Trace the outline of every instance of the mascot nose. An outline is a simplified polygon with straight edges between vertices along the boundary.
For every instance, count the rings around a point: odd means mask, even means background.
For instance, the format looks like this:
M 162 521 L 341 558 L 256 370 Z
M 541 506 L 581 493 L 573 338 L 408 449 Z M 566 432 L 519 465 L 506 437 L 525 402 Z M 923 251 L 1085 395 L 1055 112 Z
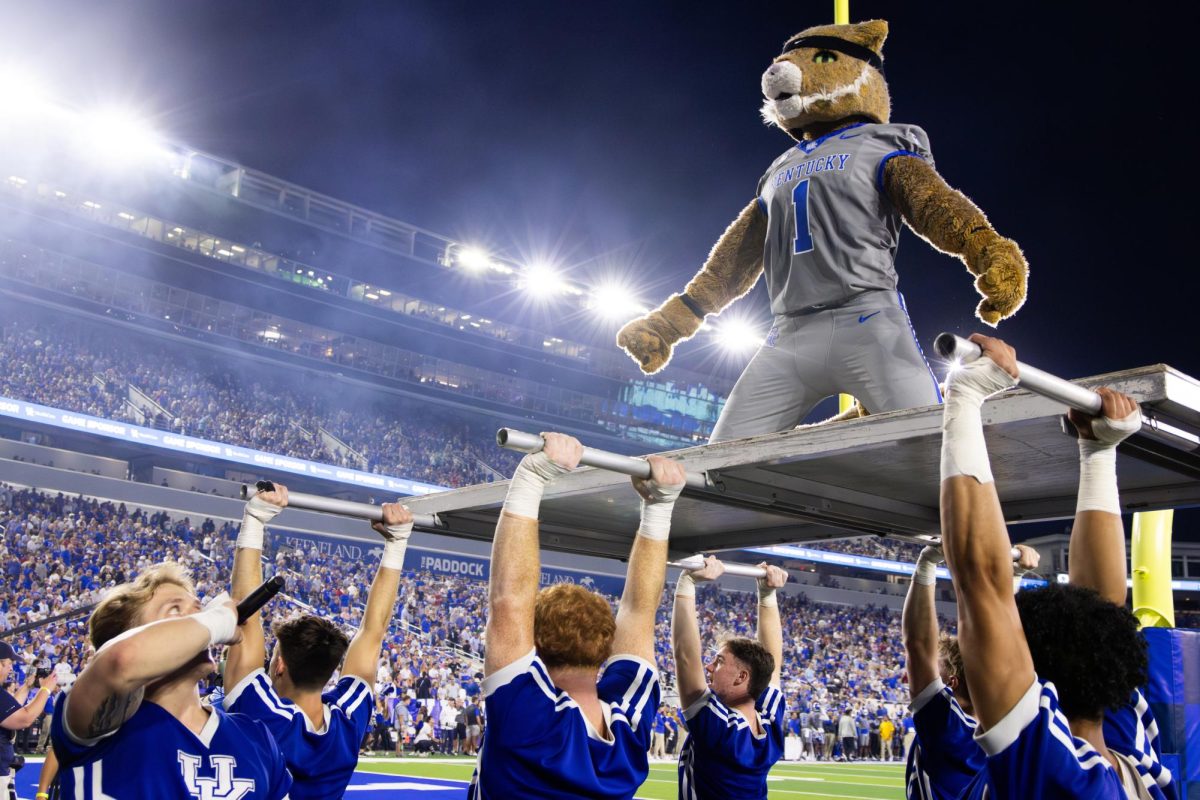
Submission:
M 761 80 L 763 96 L 770 100 L 777 100 L 800 92 L 802 84 L 802 72 L 796 65 L 789 61 L 780 61 L 772 64 L 764 73 Z

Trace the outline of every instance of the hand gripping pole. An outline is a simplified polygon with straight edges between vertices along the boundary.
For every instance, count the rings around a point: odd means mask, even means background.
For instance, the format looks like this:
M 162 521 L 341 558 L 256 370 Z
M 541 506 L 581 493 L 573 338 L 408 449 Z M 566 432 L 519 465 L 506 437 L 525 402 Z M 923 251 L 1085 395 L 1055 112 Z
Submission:
M 584 447 L 580 464 L 640 478 L 650 478 L 650 465 L 646 460 L 605 451 Z M 508 428 L 500 428 L 496 436 L 497 444 L 508 449 L 529 453 L 539 452 L 543 448 L 544 440 L 540 435 L 523 432 Z M 702 489 L 709 488 L 708 479 L 704 473 L 686 472 L 686 485 L 691 488 Z
M 359 518 L 371 521 L 382 521 L 383 515 L 381 506 L 370 504 L 289 491 L 288 508 L 294 508 Z M 444 527 L 435 514 L 414 514 L 413 519 L 415 528 L 431 529 Z M 254 496 L 257 491 L 272 491 L 274 487 L 269 481 L 259 481 L 255 487 L 243 485 L 241 491 L 242 500 L 247 500 Z
M 1019 386 L 1029 391 L 1091 415 L 1100 414 L 1103 399 L 1097 393 L 1018 361 L 1019 377 Z M 941 357 L 950 361 L 971 362 L 982 356 L 980 345 L 950 333 L 940 333 L 935 340 L 934 347 Z
M 766 570 L 760 567 L 734 563 L 724 563 L 724 574 L 726 575 L 762 578 L 766 578 Z M 668 566 L 688 571 L 698 570 L 704 568 L 704 556 L 697 554 L 678 561 L 668 562 Z

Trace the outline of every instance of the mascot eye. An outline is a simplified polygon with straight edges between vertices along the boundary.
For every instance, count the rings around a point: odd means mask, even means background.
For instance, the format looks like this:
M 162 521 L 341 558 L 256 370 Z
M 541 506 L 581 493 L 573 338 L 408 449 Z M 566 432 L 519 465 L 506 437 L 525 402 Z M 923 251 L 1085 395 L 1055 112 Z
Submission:
M 813 58 L 813 63 L 831 63 L 837 61 L 837 57 L 836 53 L 826 50 L 822 50 L 815 54 Z

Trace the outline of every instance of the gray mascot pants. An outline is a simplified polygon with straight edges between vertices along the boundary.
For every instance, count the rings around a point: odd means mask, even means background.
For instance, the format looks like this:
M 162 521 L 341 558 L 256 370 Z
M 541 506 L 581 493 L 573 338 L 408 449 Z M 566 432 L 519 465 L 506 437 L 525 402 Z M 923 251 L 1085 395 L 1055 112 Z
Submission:
M 792 316 L 777 316 L 769 335 L 737 381 L 716 424 L 710 443 L 793 429 L 824 397 L 847 392 L 857 398 L 871 414 L 940 403 L 941 397 L 937 382 L 917 341 L 900 293 L 870 290 L 853 298 L 844 305 Z

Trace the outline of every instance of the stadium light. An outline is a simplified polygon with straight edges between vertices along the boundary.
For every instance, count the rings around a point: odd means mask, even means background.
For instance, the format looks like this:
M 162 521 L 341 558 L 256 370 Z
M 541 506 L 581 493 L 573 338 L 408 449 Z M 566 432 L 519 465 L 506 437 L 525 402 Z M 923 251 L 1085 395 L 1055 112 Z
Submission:
M 720 323 L 713 332 L 718 343 L 722 348 L 731 352 L 742 353 L 755 349 L 760 346 L 763 340 L 763 334 L 758 328 L 745 320 L 737 319 L 733 319 Z
M 460 249 L 456 252 L 455 259 L 455 263 L 469 272 L 477 274 L 482 272 L 488 268 L 491 260 L 489 254 L 480 248 L 467 246 Z
M 520 282 L 520 287 L 535 298 L 545 299 L 560 293 L 566 289 L 566 284 L 554 268 L 544 263 L 536 263 L 525 266 Z
M 623 321 L 638 315 L 646 313 L 648 309 L 642 304 L 630 289 L 617 283 L 602 283 L 592 288 L 588 300 L 587 307 L 598 315 L 606 319 Z
M 37 79 L 25 71 L 14 66 L 0 66 L 0 114 L 9 117 L 33 113 L 43 109 L 49 105 L 47 93 Z
M 114 165 L 124 165 L 134 161 L 147 159 L 165 152 L 156 133 L 143 121 L 131 113 L 118 109 L 102 109 L 80 115 L 78 122 L 79 143 L 82 149 Z

